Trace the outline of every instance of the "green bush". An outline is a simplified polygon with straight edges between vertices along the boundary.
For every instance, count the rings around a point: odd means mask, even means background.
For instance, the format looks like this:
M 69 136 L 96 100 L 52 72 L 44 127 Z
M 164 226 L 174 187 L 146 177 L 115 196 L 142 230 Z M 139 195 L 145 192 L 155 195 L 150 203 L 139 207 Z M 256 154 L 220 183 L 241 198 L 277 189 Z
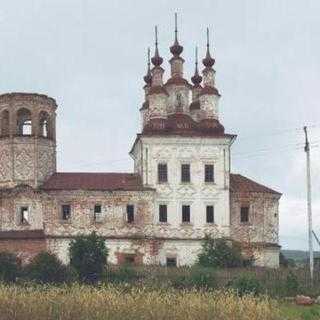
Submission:
M 192 287 L 209 289 L 210 288 L 214 288 L 216 285 L 216 281 L 215 274 L 214 270 L 213 270 L 209 268 L 201 268 L 195 267 L 191 269 L 189 281 L 190 281 L 190 286 Z
M 7 252 L 0 252 L 0 281 L 5 282 L 14 282 L 16 279 L 19 273 L 19 266 L 17 258 L 14 254 Z
M 256 295 L 262 293 L 262 286 L 258 279 L 257 279 L 253 276 L 248 276 L 244 275 L 231 281 L 230 286 L 241 296 L 249 294 Z
M 68 281 L 68 271 L 66 266 L 53 254 L 46 252 L 42 252 L 33 258 L 33 260 L 24 268 L 24 272 L 26 279 L 34 281 L 40 283 L 62 283 Z
M 298 293 L 299 287 L 299 282 L 297 276 L 291 271 L 290 271 L 286 278 L 285 286 L 287 291 L 287 295 L 295 295 Z
M 70 243 L 69 251 L 70 253 L 70 265 L 76 272 L 80 281 L 88 283 L 94 283 L 100 280 L 104 274 L 107 260 L 108 252 L 103 238 L 98 236 L 94 231 L 90 235 L 86 236 L 80 236 L 78 237 Z
M 237 267 L 242 266 L 243 260 L 241 254 L 241 250 L 237 244 L 233 242 L 229 245 L 226 239 L 221 238 L 217 239 L 207 236 L 206 236 L 203 242 L 202 246 L 202 250 L 198 257 L 198 264 L 205 267 L 228 268 Z
M 137 281 L 139 277 L 138 274 L 134 268 L 127 265 L 122 265 L 124 266 L 109 268 L 106 273 L 106 278 L 107 282 L 118 283 L 132 283 Z

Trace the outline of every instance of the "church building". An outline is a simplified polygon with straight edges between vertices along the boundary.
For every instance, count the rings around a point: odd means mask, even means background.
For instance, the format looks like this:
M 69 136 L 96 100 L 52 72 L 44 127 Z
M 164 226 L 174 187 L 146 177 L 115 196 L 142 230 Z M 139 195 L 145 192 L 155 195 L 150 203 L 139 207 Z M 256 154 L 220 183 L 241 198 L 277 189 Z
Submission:
M 214 59 L 210 52 L 208 31 L 206 55 L 202 61 L 202 71 L 200 76 L 197 57 L 195 63 L 195 70 L 190 82 L 184 77 L 183 66 L 185 61 L 181 56 L 183 49 L 178 40 L 177 27 L 174 42 L 170 49 L 171 72 L 168 79 L 164 81 L 163 59 L 158 50 L 157 29 L 154 56 L 149 59 L 144 88 L 145 98 L 141 108 L 141 128 L 129 153 L 134 162 L 134 173 L 122 173 L 56 172 L 56 113 L 58 109 L 55 100 L 44 95 L 29 93 L 9 93 L 0 95 L 0 251 L 12 251 L 25 263 L 38 253 L 45 250 L 55 253 L 63 262 L 68 263 L 68 249 L 70 241 L 79 235 L 88 234 L 94 231 L 104 238 L 109 251 L 108 263 L 115 264 L 127 263 L 183 266 L 195 264 L 204 236 L 222 237 L 239 242 L 244 258 L 253 259 L 256 266 L 279 267 L 279 224 L 278 205 L 281 194 L 241 175 L 230 173 L 231 149 L 237 135 L 227 133 L 219 120 L 219 105 L 220 95 L 215 82 Z

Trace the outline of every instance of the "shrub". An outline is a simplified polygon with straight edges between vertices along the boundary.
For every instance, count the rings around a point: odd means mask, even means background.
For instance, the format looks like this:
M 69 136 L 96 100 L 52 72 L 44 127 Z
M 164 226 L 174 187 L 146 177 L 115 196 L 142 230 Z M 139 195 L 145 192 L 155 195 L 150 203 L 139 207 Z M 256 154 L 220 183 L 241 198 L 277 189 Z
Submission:
M 287 291 L 287 295 L 294 295 L 298 292 L 299 288 L 299 282 L 297 276 L 291 271 L 290 271 L 286 278 L 285 286 Z
M 33 260 L 24 268 L 25 277 L 30 280 L 40 283 L 62 283 L 67 281 L 68 277 L 68 271 L 66 266 L 53 254 L 46 252 L 42 252 L 33 258 Z
M 198 263 L 205 267 L 214 267 L 225 268 L 238 267 L 242 265 L 241 250 L 237 244 L 232 241 L 230 246 L 224 238 L 216 239 L 208 236 L 207 235 L 203 242 L 202 249 L 201 253 L 198 256 Z
M 209 268 L 200 268 L 194 267 L 191 269 L 190 276 L 190 286 L 192 287 L 209 289 L 210 288 L 214 288 L 216 285 L 216 281 L 215 274 L 213 270 Z
M 108 253 L 108 251 L 105 245 L 105 242 L 103 238 L 98 236 L 94 231 L 90 235 L 86 236 L 80 236 L 71 242 L 69 250 L 70 252 L 70 264 L 72 268 L 76 271 L 79 280 L 88 283 L 93 283 L 99 281 L 101 278 L 105 269 Z
M 242 296 L 248 294 L 257 295 L 261 293 L 262 293 L 262 286 L 259 281 L 255 277 L 251 276 L 242 276 L 240 277 L 235 279 L 231 281 L 230 285 L 233 289 L 237 291 L 238 295 Z
M 7 282 L 14 282 L 16 279 L 18 275 L 19 271 L 19 266 L 17 258 L 14 254 L 7 252 L 0 252 L 0 281 Z
M 124 265 L 119 267 L 113 268 L 108 270 L 106 274 L 106 279 L 108 282 L 119 283 L 131 283 L 135 282 L 139 278 L 137 273 L 135 269 L 127 265 Z

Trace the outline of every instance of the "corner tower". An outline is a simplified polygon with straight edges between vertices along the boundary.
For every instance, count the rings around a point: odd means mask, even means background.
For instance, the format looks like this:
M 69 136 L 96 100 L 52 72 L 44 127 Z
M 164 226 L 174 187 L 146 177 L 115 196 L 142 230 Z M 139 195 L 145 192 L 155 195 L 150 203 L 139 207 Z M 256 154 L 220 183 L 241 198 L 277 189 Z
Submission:
M 51 175 L 56 171 L 56 111 L 57 105 L 55 100 L 44 95 L 25 93 L 9 93 L 0 95 L 0 188 L 11 188 L 21 184 L 30 186 L 36 188 Z

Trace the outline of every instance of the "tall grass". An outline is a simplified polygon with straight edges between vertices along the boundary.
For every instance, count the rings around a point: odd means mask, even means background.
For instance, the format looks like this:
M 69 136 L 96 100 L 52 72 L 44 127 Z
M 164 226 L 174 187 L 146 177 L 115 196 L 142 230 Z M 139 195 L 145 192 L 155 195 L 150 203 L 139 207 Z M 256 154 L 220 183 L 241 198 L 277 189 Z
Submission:
M 124 286 L 110 286 L 92 287 L 75 284 L 71 286 L 58 287 L 48 286 L 24 287 L 0 285 L 0 320 L 43 320 L 47 319 L 80 320 L 126 320 L 139 319 L 192 320 L 196 319 L 235 320 L 267 320 L 280 319 L 277 303 L 265 297 L 255 298 L 251 296 L 239 297 L 232 292 L 218 291 L 198 291 L 192 290 L 188 291 L 169 289 L 148 290 L 143 288 L 135 289 Z

